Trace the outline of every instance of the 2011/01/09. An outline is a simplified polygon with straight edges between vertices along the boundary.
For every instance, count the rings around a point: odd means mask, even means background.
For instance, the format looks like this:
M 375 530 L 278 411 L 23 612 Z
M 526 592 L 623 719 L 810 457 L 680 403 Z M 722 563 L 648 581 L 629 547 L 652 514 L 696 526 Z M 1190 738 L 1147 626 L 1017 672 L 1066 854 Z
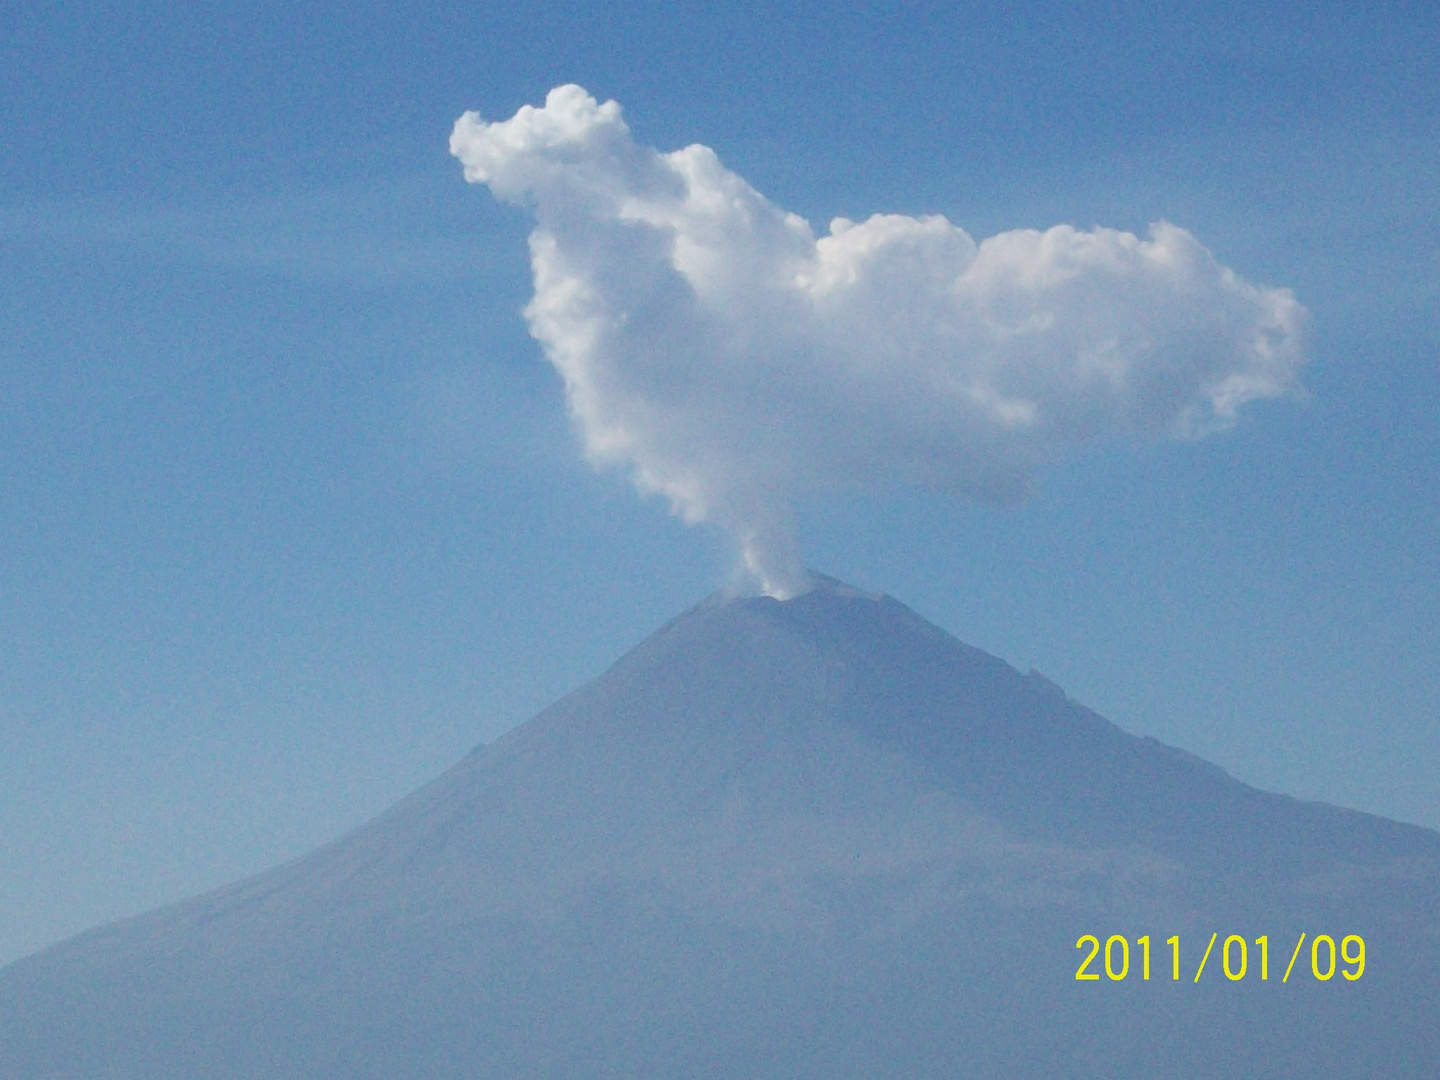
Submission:
M 1365 966 L 1365 941 L 1360 935 L 1343 936 L 1338 951 L 1334 939 L 1328 935 L 1317 935 L 1311 943 L 1311 970 L 1316 980 L 1329 981 L 1338 970 L 1347 981 L 1355 981 L 1363 975 Z M 1221 948 L 1221 965 L 1227 979 L 1238 982 L 1247 975 L 1249 956 L 1248 941 L 1239 935 L 1229 935 Z M 1104 971 L 1109 980 L 1120 981 L 1127 977 L 1130 967 L 1130 944 L 1123 935 L 1111 935 L 1104 945 Z M 1095 935 L 1084 935 L 1076 941 L 1076 949 L 1083 949 L 1089 944 L 1090 950 L 1083 958 L 1075 977 L 1077 981 L 1099 980 L 1100 974 L 1086 971 L 1101 953 L 1101 944 Z M 1262 936 L 1253 940 L 1259 948 L 1260 979 L 1268 981 L 1268 937 Z M 1180 948 L 1178 935 L 1165 940 L 1171 948 L 1172 981 L 1180 980 Z M 1150 937 L 1145 936 L 1135 939 L 1142 952 L 1142 979 L 1150 980 Z M 1213 933 L 1192 981 L 1198 983 L 1217 941 L 1218 933 Z M 1281 981 L 1286 983 L 1306 941 L 1306 934 L 1302 932 Z

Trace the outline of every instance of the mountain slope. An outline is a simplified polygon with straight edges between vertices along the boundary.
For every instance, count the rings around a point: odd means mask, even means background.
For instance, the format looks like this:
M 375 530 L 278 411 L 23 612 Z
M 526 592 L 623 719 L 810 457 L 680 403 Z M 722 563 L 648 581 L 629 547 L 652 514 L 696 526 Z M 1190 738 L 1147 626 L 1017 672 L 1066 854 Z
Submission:
M 1440 833 L 1254 790 L 1189 754 L 1124 733 L 1047 682 L 956 641 L 897 602 L 828 582 L 795 600 L 712 598 L 659 630 L 603 675 L 452 769 L 368 825 L 296 862 L 194 900 L 87 934 L 0 971 L 0 1074 L 7 1077 L 946 1076 L 1153 1075 L 1182 1052 L 1190 1075 L 1376 1075 L 1435 1075 L 1440 1062 L 1436 960 L 1440 955 Z M 1278 978 L 1299 932 L 1365 935 L 1368 969 L 1359 981 Z M 1155 942 L 1152 980 L 1076 982 L 1077 937 L 1122 934 Z M 1215 956 L 1200 984 L 1189 979 L 1211 932 L 1271 938 L 1270 980 L 1226 981 Z M 1166 937 L 1181 935 L 1185 978 L 1171 981 Z

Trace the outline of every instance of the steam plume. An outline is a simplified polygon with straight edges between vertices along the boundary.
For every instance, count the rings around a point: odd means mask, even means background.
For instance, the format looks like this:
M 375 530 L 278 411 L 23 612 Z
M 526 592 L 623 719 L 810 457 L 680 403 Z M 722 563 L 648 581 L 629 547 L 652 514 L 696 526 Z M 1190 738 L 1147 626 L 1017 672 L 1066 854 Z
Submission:
M 1195 437 L 1229 426 L 1245 403 L 1281 394 L 1295 385 L 1305 311 L 1288 290 L 1253 286 L 1222 265 L 1185 230 L 1160 221 L 1144 237 L 1109 229 L 1015 230 L 976 242 L 945 218 L 877 214 L 860 223 L 837 217 L 818 240 L 808 222 L 773 205 L 700 144 L 665 154 L 635 143 L 615 101 L 600 104 L 573 84 L 551 90 L 542 108 L 524 107 L 509 121 L 487 123 L 469 111 L 455 125 L 449 145 L 471 183 L 486 183 L 498 198 L 529 207 L 537 223 L 529 239 L 536 290 L 524 316 L 560 375 L 591 462 L 627 468 L 641 489 L 661 493 L 687 522 L 716 522 L 734 536 L 748 570 L 771 595 L 789 596 L 806 588 L 790 510 L 792 497 L 805 490 L 917 484 L 990 502 L 1022 498 L 1036 466 L 1072 445 L 1118 435 Z

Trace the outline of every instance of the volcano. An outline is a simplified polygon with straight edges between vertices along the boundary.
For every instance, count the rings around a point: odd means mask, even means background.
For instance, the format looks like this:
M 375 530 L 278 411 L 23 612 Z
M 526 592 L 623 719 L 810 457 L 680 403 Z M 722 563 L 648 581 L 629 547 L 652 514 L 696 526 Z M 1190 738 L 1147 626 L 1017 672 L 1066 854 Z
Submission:
M 897 601 L 819 577 L 815 589 L 788 601 L 715 595 L 661 628 L 601 676 L 465 759 L 367 825 L 298 860 L 223 889 L 77 937 L 0 970 L 0 1076 L 17 1080 L 276 1080 L 556 1077 L 871 1077 L 1440 1076 L 1440 833 L 1353 811 L 1261 792 L 1186 752 L 1124 732 L 1048 682 L 956 640 Z

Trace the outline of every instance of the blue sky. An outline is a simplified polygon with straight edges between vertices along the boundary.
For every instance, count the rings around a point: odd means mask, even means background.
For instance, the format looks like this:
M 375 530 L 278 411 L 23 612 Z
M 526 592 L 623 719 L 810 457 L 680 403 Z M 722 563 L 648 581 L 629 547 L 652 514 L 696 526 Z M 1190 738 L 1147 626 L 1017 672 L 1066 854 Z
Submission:
M 1232 431 L 1196 443 L 1110 441 L 1048 465 L 1026 505 L 1002 511 L 913 491 L 805 496 L 797 510 L 808 563 L 863 587 L 890 592 L 967 641 L 1047 676 L 1127 729 L 1179 744 L 1262 786 L 1440 827 L 1440 22 L 1425 5 L 1390 5 L 626 6 L 312 5 L 80 5 L 8 5 L 0 54 L 0 943 L 0 962 L 89 926 L 212 886 L 304 851 L 368 816 L 605 666 L 660 623 L 730 577 L 730 542 L 584 463 L 559 382 L 518 313 L 530 295 L 525 214 L 464 183 L 445 141 L 463 109 L 501 120 L 565 81 L 621 102 L 636 140 L 667 150 L 702 141 L 767 197 L 823 226 L 834 215 L 943 213 L 974 236 L 1061 223 L 1140 230 L 1162 217 L 1186 228 L 1245 279 L 1292 289 L 1311 314 L 1303 399 L 1255 402 Z

